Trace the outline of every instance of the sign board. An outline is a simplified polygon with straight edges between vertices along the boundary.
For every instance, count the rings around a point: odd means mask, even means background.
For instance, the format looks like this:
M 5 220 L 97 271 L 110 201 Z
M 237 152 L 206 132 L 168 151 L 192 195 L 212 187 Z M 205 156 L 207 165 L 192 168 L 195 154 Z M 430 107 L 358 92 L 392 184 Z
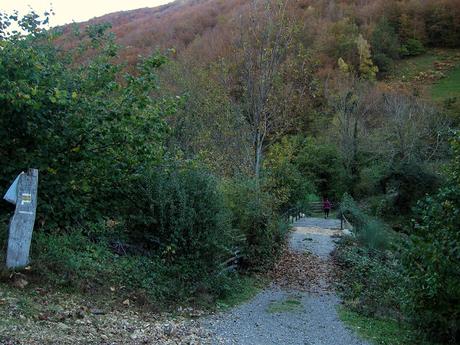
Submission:
M 18 175 L 7 191 L 3 199 L 15 205 L 16 204 L 17 196 L 17 187 L 19 179 L 19 177 L 25 172 L 23 172 L 19 175 Z
M 11 219 L 9 229 L 7 256 L 6 264 L 7 268 L 18 268 L 26 266 L 29 262 L 29 254 L 36 212 L 37 202 L 38 178 L 38 169 L 29 169 L 27 173 L 21 173 L 16 179 L 6 193 L 4 199 L 16 205 L 15 213 Z

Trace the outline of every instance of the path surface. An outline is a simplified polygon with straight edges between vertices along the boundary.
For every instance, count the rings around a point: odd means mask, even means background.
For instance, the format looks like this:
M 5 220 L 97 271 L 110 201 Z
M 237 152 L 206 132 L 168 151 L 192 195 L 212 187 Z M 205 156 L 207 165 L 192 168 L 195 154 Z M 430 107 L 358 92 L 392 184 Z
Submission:
M 270 345 L 363 345 L 368 344 L 361 340 L 350 330 L 346 328 L 338 318 L 336 308 L 340 301 L 327 285 L 321 275 L 311 285 L 318 287 L 308 292 L 304 292 L 280 287 L 273 285 L 257 295 L 253 300 L 228 312 L 214 316 L 206 321 L 205 325 L 213 334 L 212 340 L 213 344 Z M 339 233 L 340 222 L 332 219 L 305 218 L 294 223 L 295 230 L 290 239 L 290 250 L 294 253 L 310 253 L 315 256 L 315 260 L 326 267 L 330 267 L 330 254 L 335 245 L 333 237 Z

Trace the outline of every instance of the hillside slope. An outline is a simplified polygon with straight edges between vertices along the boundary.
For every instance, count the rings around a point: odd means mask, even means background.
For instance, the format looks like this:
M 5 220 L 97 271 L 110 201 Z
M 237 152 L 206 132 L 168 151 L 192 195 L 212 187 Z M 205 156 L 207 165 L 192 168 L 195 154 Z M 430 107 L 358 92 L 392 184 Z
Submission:
M 123 47 L 122 58 L 129 63 L 133 63 L 137 61 L 139 55 L 146 55 L 157 49 L 164 50 L 172 47 L 177 51 L 182 51 L 199 39 L 207 36 L 222 37 L 226 28 L 226 23 L 237 14 L 241 12 L 248 0 L 178 0 L 168 4 L 153 8 L 143 8 L 135 10 L 112 13 L 78 24 L 81 31 L 90 24 L 110 23 L 112 27 L 111 31 L 116 35 L 118 43 Z M 63 27 L 64 37 L 60 40 L 64 48 L 71 47 L 75 41 L 71 36 L 73 25 Z M 208 44 L 217 45 L 223 40 L 214 40 Z M 218 31 L 218 34 L 210 35 L 212 31 Z

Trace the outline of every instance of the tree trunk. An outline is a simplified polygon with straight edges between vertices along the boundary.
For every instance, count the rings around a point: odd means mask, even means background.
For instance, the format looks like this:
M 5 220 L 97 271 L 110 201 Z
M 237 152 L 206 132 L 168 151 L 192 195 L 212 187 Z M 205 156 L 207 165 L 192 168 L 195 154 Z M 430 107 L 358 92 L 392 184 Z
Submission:
M 259 139 L 258 139 L 255 145 L 255 154 L 254 171 L 256 179 L 258 180 L 260 176 L 261 165 L 262 161 L 262 146 L 263 144 L 261 140 Z

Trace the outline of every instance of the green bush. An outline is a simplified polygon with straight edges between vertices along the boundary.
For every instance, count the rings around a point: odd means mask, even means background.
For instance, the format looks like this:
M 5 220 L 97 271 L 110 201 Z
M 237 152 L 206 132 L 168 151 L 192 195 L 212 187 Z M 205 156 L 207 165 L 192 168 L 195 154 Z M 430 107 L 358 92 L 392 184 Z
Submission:
M 377 163 L 372 165 L 368 166 L 362 168 L 359 174 L 359 181 L 355 188 L 355 194 L 359 197 L 366 197 L 371 195 L 375 195 L 381 193 L 381 187 L 380 183 L 381 179 L 385 176 L 387 169 L 382 163 Z
M 340 212 L 345 215 L 353 226 L 353 232 L 360 243 L 370 249 L 384 249 L 389 247 L 391 243 L 391 233 L 387 226 L 381 221 L 378 218 L 370 216 L 359 207 L 352 197 L 345 193 L 340 206 Z
M 244 238 L 242 246 L 244 258 L 244 264 L 251 269 L 256 270 L 262 270 L 268 267 L 274 263 L 280 253 L 286 238 L 288 229 L 288 225 L 283 222 L 273 208 L 273 197 L 261 188 L 259 181 L 248 179 L 235 179 L 225 183 L 223 187 L 226 198 L 226 203 L 232 213 L 232 225 L 237 229 Z
M 129 207 L 125 208 L 126 229 L 128 237 L 143 251 L 157 254 L 167 262 L 187 266 L 187 272 L 182 272 L 193 281 L 198 281 L 216 273 L 220 264 L 230 257 L 234 247 L 234 233 L 231 226 L 230 214 L 225 206 L 222 194 L 219 190 L 217 180 L 207 171 L 190 163 L 181 164 L 172 162 L 147 170 L 132 182 Z
M 344 299 L 347 306 L 356 311 L 369 316 L 401 318 L 400 306 L 402 302 L 401 298 L 404 278 L 399 258 L 389 251 L 384 252 L 360 246 L 351 238 L 346 238 L 341 241 L 335 254 L 336 261 L 343 269 L 339 286 L 339 290 Z
M 179 303 L 198 298 L 199 303 L 200 294 L 205 292 L 208 298 L 214 299 L 228 294 L 232 288 L 232 276 L 227 274 L 200 276 L 198 281 L 194 276 L 197 272 L 195 267 L 186 261 L 177 261 L 173 263 L 167 263 L 158 256 L 135 255 L 135 254 L 118 255 L 107 241 L 93 242 L 79 230 L 68 234 L 48 234 L 40 233 L 36 234 L 32 245 L 31 262 L 32 270 L 27 273 L 32 282 L 36 282 L 41 285 L 49 284 L 54 287 L 69 288 L 94 293 L 106 293 L 110 287 L 115 287 L 120 298 L 131 295 L 142 296 L 150 303 L 160 306 L 171 302 Z
M 460 339 L 460 252 L 460 177 L 459 173 L 460 163 L 460 134 L 456 133 L 452 142 L 454 154 L 450 172 L 450 183 L 433 197 L 428 197 L 419 203 L 415 211 L 415 217 L 414 232 L 404 260 L 405 271 L 410 280 L 405 292 L 407 300 L 406 310 L 416 326 L 438 339 L 457 344 Z
M 336 147 L 332 145 L 318 142 L 315 138 L 299 136 L 287 136 L 279 142 L 273 145 L 268 154 L 265 163 L 266 173 L 269 186 L 273 186 L 270 191 L 275 196 L 279 195 L 278 199 L 283 200 L 288 200 L 289 207 L 300 206 L 304 206 L 308 201 L 308 194 L 318 194 L 322 196 L 327 196 L 332 200 L 340 198 L 343 193 L 347 190 L 346 182 L 346 173 L 342 164 Z
M 42 232 L 36 232 L 33 239 L 31 257 L 31 262 L 34 270 L 51 283 L 59 285 L 72 285 L 74 282 L 76 287 L 83 287 L 87 284 L 91 284 L 95 286 L 101 286 L 110 276 L 109 271 L 113 265 L 109 261 L 112 255 L 107 245 L 92 243 L 83 235 L 81 231 L 75 231 L 64 235 L 49 235 Z
M 308 197 L 312 194 L 316 194 L 316 187 L 313 182 L 312 178 L 299 169 L 298 159 L 300 142 L 297 136 L 292 138 L 285 138 L 279 143 L 273 145 L 268 154 L 264 163 L 265 170 L 264 171 L 264 189 L 274 197 L 272 204 L 276 208 L 279 213 L 283 213 L 295 207 L 306 209 L 308 205 Z
M 434 337 L 456 345 L 460 339 L 460 257 L 459 253 L 460 241 L 460 188 L 449 187 L 442 190 L 434 197 L 428 197 L 418 205 L 417 222 L 404 262 L 405 271 L 410 280 L 405 292 L 407 300 L 406 309 L 409 315 L 417 327 L 426 331 Z
M 412 208 L 419 199 L 430 193 L 435 192 L 440 184 L 440 180 L 439 176 L 435 174 L 424 166 L 415 162 L 406 162 L 391 167 L 380 180 L 380 185 L 387 197 L 393 199 L 393 208 L 389 210 L 400 215 L 409 214 Z
M 426 50 L 422 42 L 416 39 L 410 38 L 412 39 L 409 39 L 401 45 L 400 52 L 399 52 L 402 57 L 406 57 L 417 56 L 422 54 L 426 52 Z
M 14 35 L 0 40 L 0 155 L 5 158 L 0 161 L 0 189 L 5 190 L 18 173 L 28 168 L 38 168 L 40 173 L 37 225 L 56 231 L 70 229 L 77 224 L 90 223 L 102 217 L 116 216 L 120 207 L 125 203 L 125 181 L 147 162 L 153 164 L 162 157 L 162 142 L 167 127 L 162 115 L 174 111 L 176 101 L 152 98 L 152 92 L 157 86 L 156 71 L 165 61 L 164 57 L 155 55 L 141 62 L 132 75 L 123 72 L 124 65 L 117 62 L 114 38 L 106 32 L 107 25 L 89 26 L 78 45 L 82 51 L 62 51 L 55 42 L 56 36 L 53 32 L 40 29 L 41 21 L 33 15 L 29 15 L 27 36 Z M 85 52 L 89 58 L 82 64 L 78 58 Z M 8 213 L 9 209 L 3 203 L 0 207 L 0 213 Z

